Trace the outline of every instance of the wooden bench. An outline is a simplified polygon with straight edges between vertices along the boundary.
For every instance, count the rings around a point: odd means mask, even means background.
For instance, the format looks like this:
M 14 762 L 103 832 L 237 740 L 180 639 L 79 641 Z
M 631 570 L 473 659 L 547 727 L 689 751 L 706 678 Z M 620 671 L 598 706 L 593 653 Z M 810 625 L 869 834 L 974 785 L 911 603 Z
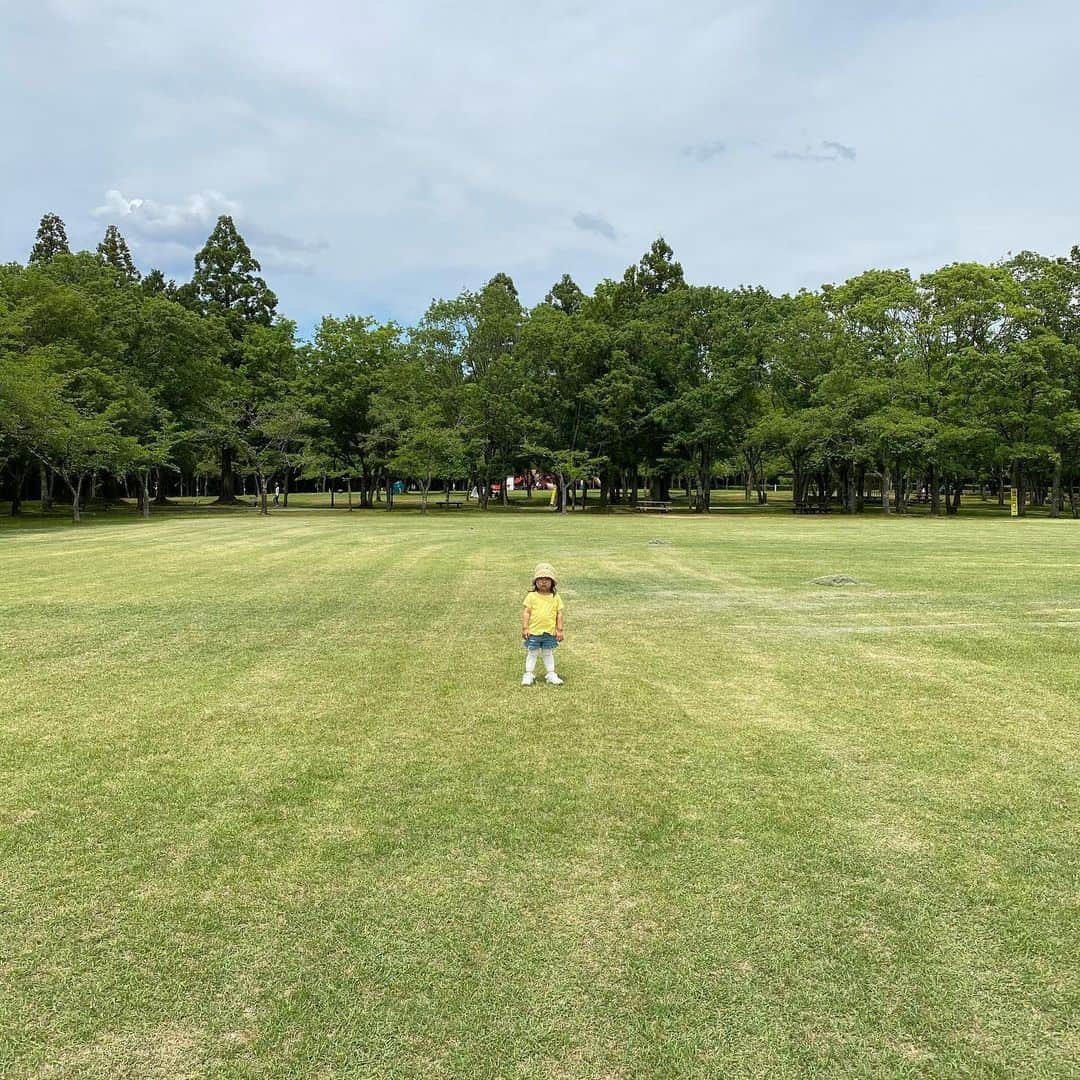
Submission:
M 444 499 L 446 500 L 439 500 L 434 503 L 435 506 L 446 509 L 461 509 L 464 505 L 464 501 L 458 500 Z
M 638 512 L 669 512 L 671 505 L 671 501 L 647 500 L 642 500 L 637 503 L 637 508 Z
M 797 514 L 826 514 L 831 512 L 831 507 L 828 505 L 823 505 L 819 503 L 798 503 L 793 506 L 793 512 Z

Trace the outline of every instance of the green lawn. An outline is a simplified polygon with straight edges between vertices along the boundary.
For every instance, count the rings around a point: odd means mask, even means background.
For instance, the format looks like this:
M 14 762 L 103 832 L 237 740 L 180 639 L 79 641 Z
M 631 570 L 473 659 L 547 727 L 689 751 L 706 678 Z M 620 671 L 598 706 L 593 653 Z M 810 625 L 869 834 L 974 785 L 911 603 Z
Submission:
M 1080 673 L 1080 528 L 1073 520 L 817 518 L 733 513 L 696 517 L 339 513 L 293 509 L 264 518 L 249 512 L 160 514 L 149 522 L 99 515 L 79 529 L 34 523 L 0 531 L 0 1067 L 3 1077 L 517 1077 L 1076 1076 L 1078 1053 L 1076 780 Z M 564 687 L 520 687 L 519 607 L 532 565 L 543 557 L 561 570 L 568 639 L 558 656 Z M 863 583 L 837 589 L 809 582 L 839 572 Z

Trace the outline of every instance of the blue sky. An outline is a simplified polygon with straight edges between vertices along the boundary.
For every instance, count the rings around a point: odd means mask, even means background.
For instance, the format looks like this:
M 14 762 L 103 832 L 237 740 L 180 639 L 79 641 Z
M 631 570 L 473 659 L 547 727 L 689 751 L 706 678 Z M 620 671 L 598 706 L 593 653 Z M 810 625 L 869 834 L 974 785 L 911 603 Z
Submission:
M 510 273 L 530 304 L 566 271 L 587 289 L 636 260 L 658 233 L 668 238 L 691 281 L 789 290 L 839 280 L 870 267 L 908 267 L 918 273 L 958 259 L 992 260 L 1024 248 L 1063 254 L 1080 239 L 1080 148 L 1073 72 L 1080 33 L 1080 5 L 1071 0 L 1012 2 L 725 2 L 472 3 L 214 0 L 0 0 L 0 91 L 5 197 L 0 227 L 0 259 L 25 261 L 41 213 L 58 211 L 75 246 L 93 246 L 110 222 L 122 228 L 142 269 L 157 265 L 181 280 L 219 213 L 232 212 L 288 314 L 308 329 L 324 311 L 416 320 L 431 299 L 478 286 L 499 270 Z

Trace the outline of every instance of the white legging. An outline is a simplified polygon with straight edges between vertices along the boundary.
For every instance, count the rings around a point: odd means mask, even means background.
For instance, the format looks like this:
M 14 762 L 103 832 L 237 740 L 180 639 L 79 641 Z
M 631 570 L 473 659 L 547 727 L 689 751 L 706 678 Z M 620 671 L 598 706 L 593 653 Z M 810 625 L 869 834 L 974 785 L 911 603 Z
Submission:
M 550 648 L 542 649 L 527 649 L 526 654 L 525 671 L 531 674 L 535 672 L 538 657 L 542 654 L 546 671 L 549 674 L 555 672 L 554 650 Z

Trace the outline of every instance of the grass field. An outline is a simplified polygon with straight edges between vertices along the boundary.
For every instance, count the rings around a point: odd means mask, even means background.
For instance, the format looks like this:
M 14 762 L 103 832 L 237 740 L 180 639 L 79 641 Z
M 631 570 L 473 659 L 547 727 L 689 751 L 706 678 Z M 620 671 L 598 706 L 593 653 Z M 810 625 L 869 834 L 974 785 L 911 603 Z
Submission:
M 817 518 L 724 514 L 709 519 L 456 513 L 430 516 L 293 511 L 271 515 L 200 512 L 0 530 L 0 1073 L 6 1077 L 1008 1077 L 1077 1075 L 1077 739 L 1080 708 L 1080 528 L 1070 520 Z M 560 569 L 568 638 L 558 657 L 565 687 L 520 687 L 519 607 L 532 565 L 543 557 Z M 810 581 L 839 572 L 862 584 L 829 588 Z

